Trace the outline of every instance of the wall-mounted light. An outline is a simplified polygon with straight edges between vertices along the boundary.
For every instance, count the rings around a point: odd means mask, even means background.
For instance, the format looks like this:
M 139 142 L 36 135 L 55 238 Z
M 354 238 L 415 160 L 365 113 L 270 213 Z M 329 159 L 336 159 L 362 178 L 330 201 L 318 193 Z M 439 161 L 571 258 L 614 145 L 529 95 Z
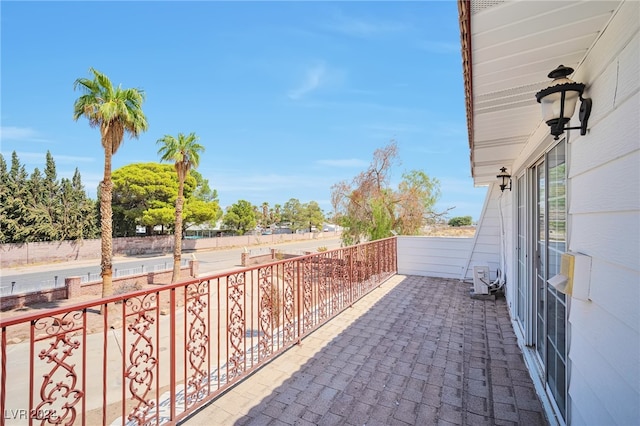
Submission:
M 496 176 L 499 180 L 500 184 L 500 188 L 503 193 L 505 189 L 509 189 L 511 192 L 511 175 L 508 174 L 505 167 L 500 168 L 500 173 Z
M 542 106 L 543 119 L 551 129 L 550 133 L 557 139 L 565 130 L 574 129 L 580 129 L 580 134 L 585 136 L 587 129 L 587 123 L 590 115 L 592 104 L 591 99 L 582 97 L 585 86 L 583 83 L 577 83 L 566 77 L 574 72 L 572 68 L 561 65 L 549 73 L 548 77 L 554 79 L 550 86 L 540 91 L 535 95 L 537 100 Z M 581 102 L 579 116 L 581 126 L 577 127 L 564 127 L 570 120 L 574 113 L 578 98 Z

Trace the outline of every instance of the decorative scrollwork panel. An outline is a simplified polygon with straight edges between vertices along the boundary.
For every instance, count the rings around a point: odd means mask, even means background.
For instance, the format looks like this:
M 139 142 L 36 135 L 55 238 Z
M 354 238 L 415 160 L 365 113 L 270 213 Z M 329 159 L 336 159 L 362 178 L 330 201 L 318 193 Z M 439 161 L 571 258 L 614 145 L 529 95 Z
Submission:
M 313 299 L 314 277 L 318 277 L 318 271 L 317 271 L 319 263 L 317 259 L 315 260 L 310 258 L 303 262 L 303 270 L 302 291 L 303 299 L 302 303 L 303 313 L 303 321 L 304 327 L 301 332 L 305 333 L 314 327 L 314 312 Z
M 128 414 L 128 420 L 141 424 L 149 423 L 156 415 L 158 382 L 159 371 L 158 366 L 158 321 L 159 315 L 158 298 L 156 293 L 150 293 L 143 296 L 126 299 L 124 303 L 124 317 L 127 324 L 124 336 L 123 348 L 125 359 L 124 379 L 128 386 L 130 401 L 133 407 Z
M 276 305 L 278 302 L 278 292 L 277 285 L 274 281 L 273 274 L 275 267 L 269 266 L 264 268 L 260 268 L 258 273 L 259 281 L 259 310 L 258 314 L 259 322 L 259 331 L 260 335 L 258 345 L 258 355 L 261 360 L 273 354 L 273 330 L 276 319 L 274 318 L 276 309 Z
M 34 341 L 38 346 L 47 345 L 46 349 L 41 349 L 38 355 L 39 360 L 44 361 L 44 365 L 40 364 L 38 370 L 45 369 L 39 389 L 35 383 L 33 391 L 38 390 L 31 412 L 35 414 L 34 420 L 40 420 L 42 424 L 59 424 L 72 425 L 77 419 L 85 393 L 81 373 L 76 367 L 82 368 L 82 354 L 86 349 L 86 310 L 81 311 L 73 311 L 57 316 L 41 318 L 32 322 L 34 334 L 38 334 Z
M 229 345 L 228 362 L 228 378 L 231 379 L 238 377 L 245 371 L 245 349 L 246 317 L 245 296 L 246 292 L 245 287 L 245 273 L 241 273 L 233 274 L 228 277 L 227 293 L 228 313 L 228 341 Z
M 185 394 L 185 404 L 187 408 L 193 405 L 204 398 L 209 391 L 208 354 L 210 338 L 208 327 L 209 297 L 209 281 L 195 283 L 185 286 L 185 326 L 186 330 L 185 337 L 185 355 L 187 360 L 185 376 L 187 376 Z
M 296 271 L 297 262 L 286 262 L 284 265 L 284 275 L 283 304 L 284 322 L 283 326 L 284 342 L 291 342 L 296 338 L 295 333 L 295 305 Z

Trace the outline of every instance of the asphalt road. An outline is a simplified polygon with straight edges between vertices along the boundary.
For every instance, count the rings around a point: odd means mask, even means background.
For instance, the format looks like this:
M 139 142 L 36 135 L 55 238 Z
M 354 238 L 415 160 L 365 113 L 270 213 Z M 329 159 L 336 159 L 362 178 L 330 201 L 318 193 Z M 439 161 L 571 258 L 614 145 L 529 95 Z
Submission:
M 64 286 L 65 277 L 76 276 L 99 276 L 100 268 L 100 258 L 91 260 L 63 262 L 51 264 L 0 269 L 0 295 L 6 295 Z M 207 274 L 241 268 L 241 254 L 246 248 L 233 248 L 235 249 L 212 250 L 193 252 L 183 252 L 183 261 L 191 258 L 193 253 L 200 262 L 199 269 L 199 275 Z M 114 275 L 135 269 L 147 271 L 151 271 L 155 268 L 164 265 L 171 269 L 173 255 L 151 256 L 147 255 L 123 257 L 114 259 Z M 256 251 L 263 250 L 267 252 L 271 247 L 286 252 L 309 251 L 317 251 L 318 247 L 324 246 L 331 249 L 340 247 L 340 239 L 336 237 L 279 244 L 247 247 L 247 249 Z

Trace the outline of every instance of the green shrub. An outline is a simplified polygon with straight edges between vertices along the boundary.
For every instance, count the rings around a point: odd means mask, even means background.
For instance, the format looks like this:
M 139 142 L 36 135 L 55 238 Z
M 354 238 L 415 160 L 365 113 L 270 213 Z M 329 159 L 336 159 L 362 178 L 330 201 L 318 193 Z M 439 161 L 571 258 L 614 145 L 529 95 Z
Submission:
M 455 217 L 449 220 L 448 224 L 453 227 L 468 226 L 472 225 L 472 217 L 470 216 L 461 216 L 459 217 Z

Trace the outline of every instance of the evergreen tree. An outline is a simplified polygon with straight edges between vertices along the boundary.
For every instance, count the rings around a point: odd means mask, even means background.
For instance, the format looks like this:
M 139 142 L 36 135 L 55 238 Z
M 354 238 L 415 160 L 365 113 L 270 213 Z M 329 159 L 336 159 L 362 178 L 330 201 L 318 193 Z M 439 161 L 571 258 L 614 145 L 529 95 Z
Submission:
M 6 213 L 8 193 L 8 182 L 9 176 L 7 170 L 7 165 L 5 159 L 0 152 L 0 244 L 7 242 L 7 220 Z
M 0 243 L 16 243 L 52 241 L 86 238 L 95 238 L 99 236 L 98 213 L 95 202 L 88 198 L 81 182 L 80 173 L 76 170 L 72 180 L 64 179 L 58 181 L 55 163 L 52 155 L 48 151 L 44 174 L 36 167 L 30 177 L 14 151 L 12 157 L 11 170 L 7 172 L 7 164 L 0 154 Z
M 29 206 L 25 201 L 29 198 L 27 189 L 28 175 L 23 165 L 21 165 L 15 150 L 12 154 L 11 167 L 7 177 L 7 181 L 6 190 L 7 192 L 4 215 L 4 219 L 6 224 L 5 233 L 7 243 L 20 243 L 29 241 L 31 228 L 28 223 L 30 215 Z
M 87 197 L 86 193 L 82 184 L 80 174 L 76 167 L 72 180 L 62 179 L 60 186 L 60 196 L 62 211 L 59 223 L 61 240 L 74 240 L 97 237 L 99 233 L 95 203 Z
M 71 183 L 71 186 L 74 196 L 73 198 L 79 206 L 78 208 L 79 212 L 77 227 L 83 231 L 78 238 L 85 238 L 90 239 L 97 238 L 100 236 L 99 211 L 99 204 L 88 197 L 83 184 L 82 185 L 81 176 L 79 171 L 76 167 Z
M 55 162 L 51 154 L 48 150 L 46 154 L 45 177 L 43 188 L 43 206 L 46 217 L 49 236 L 48 240 L 59 240 L 61 236 L 62 204 L 59 194 L 60 184 L 58 180 Z
M 27 185 L 29 197 L 27 201 L 29 208 L 28 215 L 24 218 L 30 228 L 29 236 L 27 242 L 51 241 L 59 239 L 55 228 L 54 219 L 51 215 L 51 210 L 53 203 L 58 201 L 56 196 L 53 200 L 48 198 L 51 195 L 46 192 L 47 183 L 46 181 L 47 177 L 43 175 L 37 167 L 30 177 Z

